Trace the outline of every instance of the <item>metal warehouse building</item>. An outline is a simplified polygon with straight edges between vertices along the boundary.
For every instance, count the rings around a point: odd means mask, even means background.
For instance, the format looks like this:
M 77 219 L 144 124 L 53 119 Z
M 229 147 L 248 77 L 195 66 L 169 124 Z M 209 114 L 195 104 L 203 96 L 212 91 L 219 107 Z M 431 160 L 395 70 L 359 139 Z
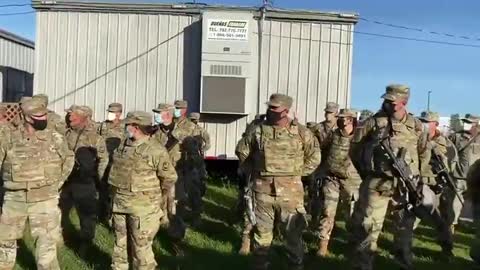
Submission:
M 173 102 L 176 98 L 189 100 L 190 111 L 201 111 L 204 124 L 212 138 L 212 148 L 206 155 L 217 158 L 233 158 L 235 145 L 248 123 L 257 113 L 266 111 L 265 102 L 270 94 L 278 92 L 294 96 L 296 114 L 300 121 L 320 121 L 323 117 L 323 108 L 328 101 L 336 101 L 342 106 L 349 106 L 352 57 L 353 29 L 358 17 L 354 14 L 327 13 L 323 12 L 181 4 L 151 4 L 103 3 L 80 1 L 34 1 L 33 6 L 37 11 L 37 62 L 34 86 L 35 92 L 48 94 L 52 102 L 52 109 L 61 112 L 72 104 L 86 104 L 94 108 L 96 120 L 104 120 L 106 104 L 114 101 L 123 103 L 127 110 L 144 110 L 149 111 L 161 102 Z
M 0 85 L 1 89 L 0 93 L 2 102 L 13 102 L 18 101 L 23 95 L 31 96 L 33 91 L 33 83 L 34 61 L 35 56 L 34 51 L 34 43 L 31 41 L 6 31 L 0 29 Z

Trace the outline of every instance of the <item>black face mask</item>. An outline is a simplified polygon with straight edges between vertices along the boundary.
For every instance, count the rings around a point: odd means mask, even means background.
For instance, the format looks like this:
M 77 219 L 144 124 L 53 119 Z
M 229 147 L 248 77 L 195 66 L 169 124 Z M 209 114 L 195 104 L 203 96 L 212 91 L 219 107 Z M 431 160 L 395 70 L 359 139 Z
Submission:
M 71 124 L 70 117 L 70 113 L 67 113 L 65 117 L 65 122 L 68 127 L 70 127 L 70 122 Z
M 395 111 L 394 107 L 395 105 L 391 103 L 385 102 L 382 105 L 382 109 L 387 115 L 391 116 L 393 115 Z
M 269 121 L 271 123 L 276 123 L 280 121 L 283 117 L 282 116 L 283 111 L 281 112 L 276 112 L 271 110 L 267 110 L 266 117 L 267 121 Z
M 44 130 L 47 126 L 47 122 L 48 124 L 47 120 L 43 120 L 31 119 L 33 120 L 32 127 L 36 130 Z

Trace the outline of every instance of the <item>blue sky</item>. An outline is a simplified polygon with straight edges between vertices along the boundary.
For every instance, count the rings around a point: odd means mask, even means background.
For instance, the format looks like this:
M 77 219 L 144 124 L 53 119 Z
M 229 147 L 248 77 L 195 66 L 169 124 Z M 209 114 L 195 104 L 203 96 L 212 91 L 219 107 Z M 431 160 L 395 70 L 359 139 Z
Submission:
M 409 107 L 412 112 L 418 113 L 426 107 L 428 90 L 432 91 L 431 109 L 446 115 L 457 112 L 463 114 L 468 112 L 479 113 L 480 95 L 480 77 L 478 65 L 480 65 L 480 48 L 461 47 L 382 38 L 355 34 L 354 39 L 354 52 L 352 82 L 352 107 L 378 109 L 381 101 L 379 97 L 387 84 L 392 82 L 405 83 L 411 86 L 412 98 Z M 359 13 L 361 17 L 390 23 L 480 39 L 480 21 L 477 14 L 480 9 L 480 1 L 476 0 L 419 0 L 389 1 L 377 0 L 274 0 L 276 7 L 331 11 L 351 11 Z M 451 38 L 382 26 L 360 20 L 356 27 L 357 31 L 468 44 L 480 45 L 480 41 Z M 34 14 L 15 16 L 0 16 L 0 27 L 33 40 L 35 36 L 35 18 Z M 216 3 L 255 6 L 260 4 L 261 0 L 202 0 L 210 5 Z M 26 11 L 32 10 L 28 6 L 17 8 L 0 8 L 0 13 Z M 27 2 L 23 0 L 2 0 L 0 4 Z

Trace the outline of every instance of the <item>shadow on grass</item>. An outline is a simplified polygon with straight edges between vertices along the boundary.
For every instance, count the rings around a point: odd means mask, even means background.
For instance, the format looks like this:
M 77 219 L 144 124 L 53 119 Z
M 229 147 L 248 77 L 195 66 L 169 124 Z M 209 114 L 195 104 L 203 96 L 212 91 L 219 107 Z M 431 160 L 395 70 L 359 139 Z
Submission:
M 18 246 L 17 255 L 17 262 L 19 266 L 23 269 L 36 269 L 36 262 L 34 254 L 32 252 L 27 246 L 24 240 L 22 239 L 21 239 L 17 241 Z

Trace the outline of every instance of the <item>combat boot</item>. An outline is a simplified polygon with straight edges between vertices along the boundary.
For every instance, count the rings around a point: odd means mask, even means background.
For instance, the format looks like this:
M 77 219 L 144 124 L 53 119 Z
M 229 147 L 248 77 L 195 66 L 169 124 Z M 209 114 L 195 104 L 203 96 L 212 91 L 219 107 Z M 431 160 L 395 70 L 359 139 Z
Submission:
M 327 240 L 321 240 L 318 245 L 318 250 L 316 254 L 317 257 L 324 257 L 328 256 L 328 245 L 329 241 Z
M 250 235 L 248 234 L 244 234 L 242 238 L 242 242 L 241 247 L 238 254 L 246 256 L 247 255 L 250 253 L 250 248 L 251 242 Z

